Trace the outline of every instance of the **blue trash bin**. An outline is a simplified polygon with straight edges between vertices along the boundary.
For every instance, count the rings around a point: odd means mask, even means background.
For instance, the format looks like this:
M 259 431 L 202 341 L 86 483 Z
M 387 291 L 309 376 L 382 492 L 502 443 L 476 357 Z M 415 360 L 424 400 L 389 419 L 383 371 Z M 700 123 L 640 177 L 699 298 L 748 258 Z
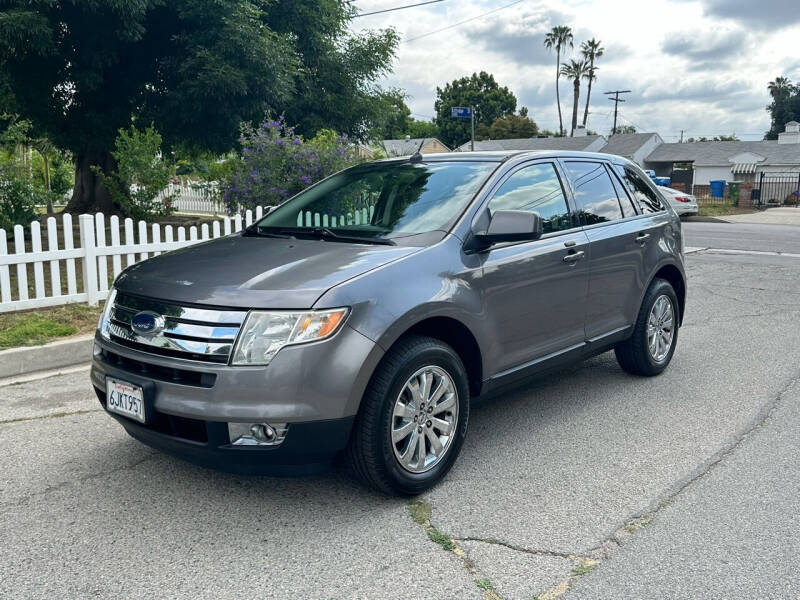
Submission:
M 726 181 L 722 180 L 715 180 L 710 182 L 711 196 L 715 198 L 723 198 Z

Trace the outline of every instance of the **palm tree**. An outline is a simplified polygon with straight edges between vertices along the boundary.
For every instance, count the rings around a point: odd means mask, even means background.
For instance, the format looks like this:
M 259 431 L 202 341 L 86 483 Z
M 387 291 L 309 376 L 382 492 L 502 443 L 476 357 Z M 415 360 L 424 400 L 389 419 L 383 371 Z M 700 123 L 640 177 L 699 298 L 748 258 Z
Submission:
M 775 98 L 785 94 L 791 89 L 792 85 L 789 79 L 785 77 L 780 76 L 776 77 L 774 81 L 769 82 L 768 87 L 769 92 L 771 97 Z
M 586 41 L 581 44 L 581 53 L 588 65 L 588 72 L 585 77 L 588 80 L 587 95 L 583 119 L 583 126 L 586 127 L 588 116 L 591 92 L 592 87 L 592 83 L 596 78 L 596 72 L 595 61 L 603 56 L 604 50 L 599 40 L 593 39 Z
M 572 59 L 569 63 L 564 63 L 561 65 L 560 74 L 569 79 L 573 79 L 574 92 L 573 107 L 572 126 L 571 135 L 573 135 L 577 125 L 580 90 L 580 80 L 588 75 L 589 67 L 585 61 Z
M 568 47 L 573 49 L 573 35 L 570 27 L 566 26 L 555 26 L 545 37 L 544 44 L 546 48 L 550 50 L 555 49 L 557 55 L 556 66 L 557 64 L 556 79 L 556 90 L 559 120 L 559 134 L 563 136 L 564 132 L 560 102 L 559 79 L 561 74 L 560 67 L 561 63 L 560 58 L 561 52 Z

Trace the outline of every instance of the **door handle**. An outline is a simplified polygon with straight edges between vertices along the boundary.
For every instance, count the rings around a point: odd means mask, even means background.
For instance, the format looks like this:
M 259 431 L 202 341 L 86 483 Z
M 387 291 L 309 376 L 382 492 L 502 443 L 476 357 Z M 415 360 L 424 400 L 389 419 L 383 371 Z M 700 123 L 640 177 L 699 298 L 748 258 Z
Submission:
M 650 234 L 648 233 L 639 233 L 636 238 L 636 242 L 643 245 L 650 238 Z
M 569 264 L 574 265 L 578 261 L 584 257 L 584 251 L 578 251 L 576 252 L 572 252 L 568 254 L 563 257 L 563 261 Z

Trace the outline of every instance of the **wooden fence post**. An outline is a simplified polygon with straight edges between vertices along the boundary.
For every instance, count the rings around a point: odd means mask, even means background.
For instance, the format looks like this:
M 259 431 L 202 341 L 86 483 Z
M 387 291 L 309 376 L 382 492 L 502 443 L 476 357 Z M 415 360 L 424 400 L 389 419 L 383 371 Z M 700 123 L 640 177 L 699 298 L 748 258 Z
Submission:
M 92 215 L 86 214 L 80 214 L 79 219 L 80 242 L 83 255 L 83 276 L 84 290 L 87 295 L 88 304 L 91 306 L 98 306 L 99 300 L 97 274 L 97 260 L 94 231 L 95 225 L 95 219 Z

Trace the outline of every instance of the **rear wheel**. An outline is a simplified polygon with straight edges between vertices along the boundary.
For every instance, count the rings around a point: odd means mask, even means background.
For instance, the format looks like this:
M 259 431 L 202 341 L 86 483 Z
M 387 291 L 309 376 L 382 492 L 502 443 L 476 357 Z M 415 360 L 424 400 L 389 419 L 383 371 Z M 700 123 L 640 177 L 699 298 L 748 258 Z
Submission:
M 410 336 L 398 342 L 389 352 L 377 369 L 366 391 L 346 454 L 351 468 L 360 479 L 372 487 L 387 493 L 415 495 L 434 485 L 448 472 L 457 458 L 466 435 L 469 412 L 469 391 L 466 371 L 459 357 L 451 347 L 436 339 L 422 336 Z
M 676 293 L 668 281 L 656 278 L 651 284 L 646 293 L 630 338 L 616 346 L 615 353 L 619 364 L 626 371 L 633 374 L 645 376 L 653 376 L 661 373 L 670 363 L 677 344 L 679 316 L 679 305 Z

